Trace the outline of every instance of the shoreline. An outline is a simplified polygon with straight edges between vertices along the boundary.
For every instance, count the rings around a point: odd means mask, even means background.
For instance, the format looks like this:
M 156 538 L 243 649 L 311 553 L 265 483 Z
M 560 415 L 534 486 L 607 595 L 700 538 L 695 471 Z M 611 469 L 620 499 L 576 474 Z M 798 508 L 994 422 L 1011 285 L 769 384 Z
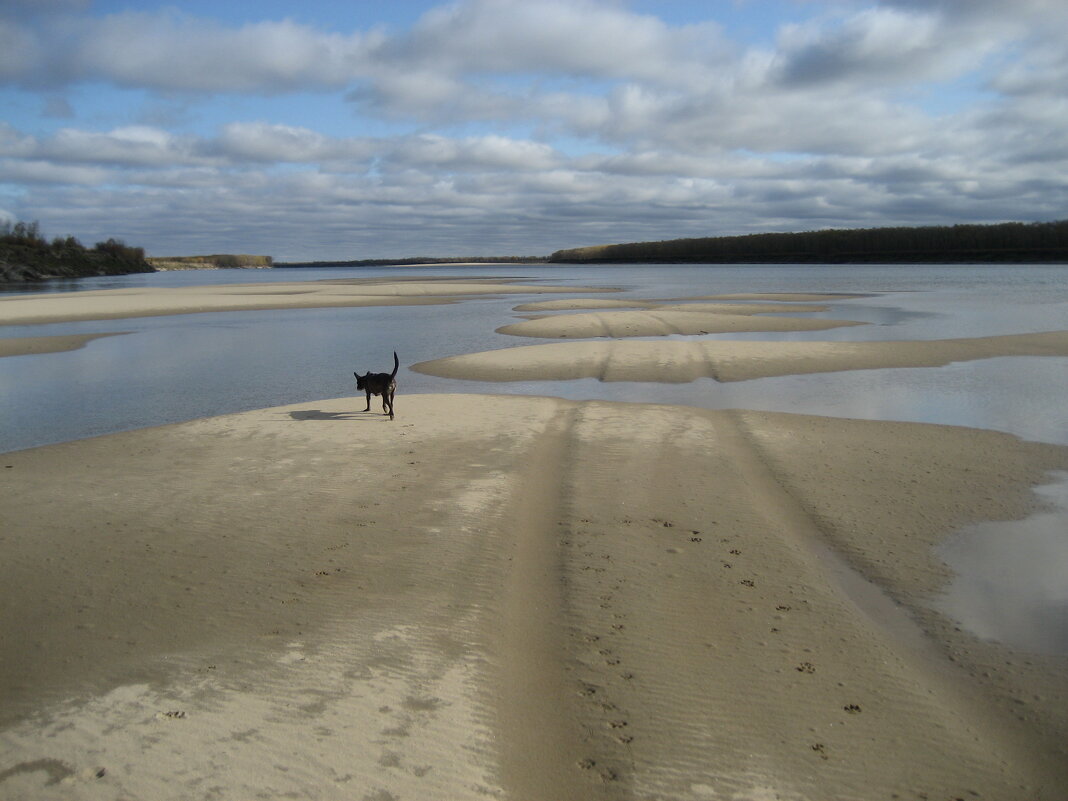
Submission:
M 1064 657 L 1022 654 L 961 632 L 927 605 L 948 574 L 931 549 L 943 536 L 972 521 L 1017 519 L 1037 508 L 1031 487 L 1068 465 L 1068 448 L 1025 442 L 1006 434 L 942 426 L 519 396 L 415 395 L 398 398 L 396 421 L 361 411 L 362 399 L 342 398 L 246 412 L 9 453 L 2 458 L 4 539 L 5 642 L 14 642 L 0 669 L 5 705 L 0 789 L 26 798 L 187 797 L 205 782 L 233 797 L 294 792 L 313 799 L 378 793 L 449 798 L 677 797 L 707 791 L 841 799 L 922 792 L 950 798 L 980 789 L 984 798 L 1058 799 L 1068 784 L 1068 673 Z M 911 640 L 869 617 L 826 564 L 830 548 L 857 582 L 894 600 L 919 627 Z

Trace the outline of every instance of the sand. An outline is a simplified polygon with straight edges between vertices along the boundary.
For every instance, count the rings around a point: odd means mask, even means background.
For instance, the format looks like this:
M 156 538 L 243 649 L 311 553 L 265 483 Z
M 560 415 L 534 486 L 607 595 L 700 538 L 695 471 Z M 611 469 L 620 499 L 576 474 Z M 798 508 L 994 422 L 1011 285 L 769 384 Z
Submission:
M 564 298 L 533 302 L 517 305 L 514 310 L 524 312 L 582 310 L 593 309 L 646 309 L 666 306 L 670 302 L 665 300 L 618 299 L 581 298 Z M 675 298 L 674 301 L 702 301 L 709 300 L 724 301 L 758 301 L 797 304 L 792 306 L 772 306 L 771 311 L 807 311 L 813 309 L 802 309 L 799 304 L 806 301 L 816 302 L 837 301 L 846 299 L 866 297 L 867 295 L 830 293 L 735 293 L 720 295 L 705 295 L 683 298 Z M 743 308 L 752 308 L 751 304 L 735 304 Z M 827 306 L 817 306 L 816 310 L 825 310 Z
M 499 333 L 521 336 L 552 338 L 640 337 L 676 334 L 685 335 L 761 331 L 803 331 L 822 330 L 863 324 L 852 321 L 780 316 L 760 317 L 755 315 L 825 311 L 825 306 L 794 306 L 767 304 L 688 303 L 684 304 L 653 304 L 641 309 L 600 311 L 575 314 L 542 316 L 497 328 Z
M 541 344 L 454 356 L 412 365 L 414 371 L 436 376 L 485 381 L 563 380 L 594 377 L 604 381 L 634 381 L 687 382 L 706 377 L 723 382 L 778 376 L 851 370 L 908 367 L 936 367 L 955 362 L 1006 356 L 1068 356 L 1068 331 L 972 338 L 892 342 L 742 341 L 683 340 L 633 341 L 608 340 Z
M 22 294 L 0 297 L 0 325 L 17 325 L 64 321 L 113 319 L 224 311 L 432 304 L 448 303 L 464 297 L 518 293 L 556 293 L 609 292 L 611 288 L 579 287 L 560 287 L 542 284 L 528 285 L 504 279 L 411 278 L 343 279 L 308 282 L 218 285 L 204 285 L 181 288 L 116 289 L 60 293 Z
M 1017 655 L 962 634 L 925 607 L 947 575 L 929 546 L 967 521 L 1018 518 L 1035 506 L 1030 488 L 1051 469 L 1068 467 L 1068 449 L 1023 442 L 1008 435 L 947 427 L 540 398 L 426 395 L 399 398 L 395 423 L 347 398 L 246 413 L 5 454 L 0 460 L 2 564 L 0 796 L 14 798 L 482 798 L 907 798 L 1056 799 L 1068 788 L 1068 675 L 1060 658 Z
M 933 547 L 967 523 L 1020 519 L 1040 507 L 1032 488 L 1068 466 L 1068 448 L 1022 441 L 1007 434 L 953 427 L 667 406 L 486 395 L 406 395 L 401 387 L 393 423 L 358 398 L 328 399 L 0 454 L 0 798 L 25 799 L 584 799 L 1062 799 L 1068 796 L 1068 658 L 1019 652 L 974 637 L 932 609 L 950 576 Z M 574 361 L 585 374 L 689 381 L 698 374 L 736 381 L 772 370 L 855 369 L 1018 354 L 1064 354 L 1068 333 L 923 343 L 600 341 L 541 345 L 444 360 L 457 375 L 565 377 Z M 96 314 L 146 308 L 119 296 L 89 310 Z M 62 298 L 34 314 L 71 314 Z
M 104 337 L 120 335 L 125 332 L 113 332 L 96 334 L 6 338 L 0 338 L 0 357 L 51 353 L 74 350 L 84 347 L 91 341 Z

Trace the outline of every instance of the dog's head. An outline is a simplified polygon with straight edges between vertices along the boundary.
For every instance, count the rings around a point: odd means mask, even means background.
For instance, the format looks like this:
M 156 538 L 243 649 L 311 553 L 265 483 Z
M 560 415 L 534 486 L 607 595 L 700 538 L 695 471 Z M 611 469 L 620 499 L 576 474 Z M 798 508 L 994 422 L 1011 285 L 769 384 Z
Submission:
M 357 390 L 365 390 L 368 377 L 372 374 L 368 371 L 369 372 L 362 376 L 355 372 L 354 373 L 356 380 L 356 386 Z

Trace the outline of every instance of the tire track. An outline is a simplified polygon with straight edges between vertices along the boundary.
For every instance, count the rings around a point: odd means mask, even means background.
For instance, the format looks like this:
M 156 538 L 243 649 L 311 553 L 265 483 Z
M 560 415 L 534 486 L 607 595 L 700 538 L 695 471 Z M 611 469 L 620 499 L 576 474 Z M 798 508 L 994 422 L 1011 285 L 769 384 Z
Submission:
M 570 463 L 575 428 L 580 414 L 578 406 L 561 402 L 560 408 L 534 446 L 528 458 L 512 517 L 515 523 L 512 565 L 502 606 L 500 730 L 505 734 L 501 757 L 503 780 L 512 797 L 526 801 L 557 801 L 619 797 L 606 794 L 601 780 L 615 778 L 595 769 L 599 759 L 590 755 L 588 731 L 575 713 L 574 686 L 567 654 L 567 606 L 567 582 L 561 549 L 563 523 L 569 504 L 566 473 L 560 469 Z

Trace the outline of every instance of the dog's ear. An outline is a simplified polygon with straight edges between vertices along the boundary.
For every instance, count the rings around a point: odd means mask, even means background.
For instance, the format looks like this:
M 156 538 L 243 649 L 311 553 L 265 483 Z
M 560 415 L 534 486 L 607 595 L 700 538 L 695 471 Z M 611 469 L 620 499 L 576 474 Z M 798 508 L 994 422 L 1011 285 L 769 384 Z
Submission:
M 354 371 L 353 374 L 356 378 L 360 378 L 359 374 Z

